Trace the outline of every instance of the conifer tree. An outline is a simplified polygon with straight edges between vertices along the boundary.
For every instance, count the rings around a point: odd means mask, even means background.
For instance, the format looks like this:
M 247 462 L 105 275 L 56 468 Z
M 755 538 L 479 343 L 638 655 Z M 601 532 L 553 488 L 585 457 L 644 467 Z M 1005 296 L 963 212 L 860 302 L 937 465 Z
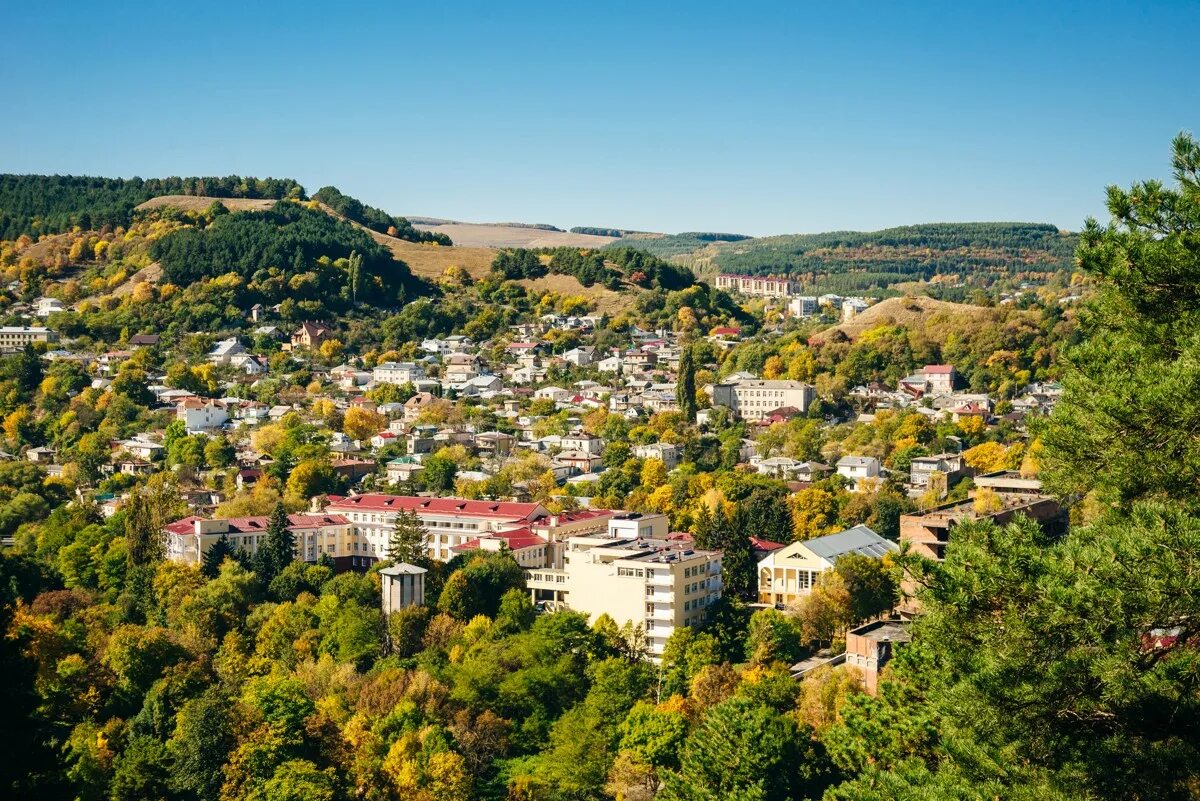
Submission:
M 222 534 L 221 536 L 204 555 L 201 569 L 203 574 L 209 578 L 215 578 L 219 575 L 221 566 L 227 558 L 234 558 L 234 550 L 226 534 Z
M 690 342 L 681 349 L 676 391 L 678 407 L 689 422 L 695 422 L 697 410 L 694 355 Z
M 423 524 L 414 511 L 406 510 L 397 515 L 388 546 L 388 556 L 393 562 L 420 565 L 428 560 L 427 545 L 428 536 Z

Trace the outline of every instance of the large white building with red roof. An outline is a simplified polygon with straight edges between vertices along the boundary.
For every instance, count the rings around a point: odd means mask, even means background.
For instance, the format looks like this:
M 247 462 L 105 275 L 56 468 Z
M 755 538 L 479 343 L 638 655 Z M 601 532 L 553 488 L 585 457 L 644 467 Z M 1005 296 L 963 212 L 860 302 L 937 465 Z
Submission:
M 208 519 L 192 516 L 165 526 L 165 552 L 168 559 L 189 564 L 200 564 L 205 553 L 224 536 L 235 550 L 240 549 L 253 554 L 266 542 L 269 520 L 266 516 Z M 314 563 L 324 553 L 333 559 L 336 567 L 342 569 L 365 568 L 369 563 L 348 519 L 338 514 L 293 514 L 289 517 L 289 528 L 295 537 L 295 553 L 298 560 Z
M 402 512 L 412 512 L 420 519 L 428 534 L 429 557 L 434 560 L 447 561 L 463 550 L 463 546 L 478 539 L 480 548 L 488 549 L 496 545 L 490 540 L 496 535 L 523 530 L 541 539 L 544 546 L 539 554 L 543 565 L 555 565 L 560 559 L 560 545 L 568 536 L 604 531 L 614 512 L 607 510 L 583 510 L 554 515 L 539 503 L 528 503 L 378 494 L 365 494 L 350 496 L 330 496 L 325 511 L 348 519 L 366 549 L 366 555 L 374 559 L 386 558 L 387 547 L 398 515 Z

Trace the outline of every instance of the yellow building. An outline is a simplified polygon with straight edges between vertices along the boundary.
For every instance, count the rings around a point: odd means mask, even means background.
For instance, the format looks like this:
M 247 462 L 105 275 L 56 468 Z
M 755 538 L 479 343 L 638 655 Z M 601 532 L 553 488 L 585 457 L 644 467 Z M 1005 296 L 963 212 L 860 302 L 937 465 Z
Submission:
M 861 525 L 835 534 L 794 543 L 772 552 L 758 563 L 758 599 L 760 603 L 790 605 L 796 603 L 810 592 L 820 574 L 833 568 L 838 558 L 847 554 L 855 553 L 881 559 L 886 554 L 899 551 L 896 544 L 881 537 L 868 527 Z

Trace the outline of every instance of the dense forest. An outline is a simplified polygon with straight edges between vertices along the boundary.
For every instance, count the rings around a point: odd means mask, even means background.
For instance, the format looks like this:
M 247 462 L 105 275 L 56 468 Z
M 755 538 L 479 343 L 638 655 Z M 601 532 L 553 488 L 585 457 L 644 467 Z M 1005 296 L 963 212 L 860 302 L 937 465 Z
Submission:
M 21 236 L 59 233 L 78 226 L 82 229 L 123 226 L 130 224 L 136 206 L 155 196 L 178 194 L 234 198 L 305 199 L 304 188 L 293 180 L 268 178 L 264 179 L 237 176 L 148 179 L 118 179 L 82 176 L 53 176 L 0 174 L 0 239 L 11 240 Z
M 623 231 L 621 240 L 608 246 L 613 248 L 626 247 L 633 247 L 663 258 L 667 258 L 691 254 L 712 244 L 724 242 L 738 242 L 751 239 L 748 235 L 707 232 L 691 232 L 669 235 L 645 234 L 632 231 Z
M 413 242 L 432 242 L 447 246 L 453 244 L 446 234 L 417 230 L 407 218 L 393 216 L 382 210 L 365 204 L 342 193 L 334 187 L 327 186 L 320 189 L 313 197 L 331 208 L 336 212 L 351 220 L 380 233 Z
M 320 211 L 282 201 L 266 212 L 239 212 L 217 215 L 209 226 L 179 229 L 152 243 L 149 255 L 162 266 L 165 279 L 181 286 L 231 273 L 265 286 L 274 270 L 280 284 L 278 293 L 266 293 L 263 299 L 277 302 L 287 297 L 328 298 L 331 294 L 347 301 L 361 301 L 383 306 L 397 305 L 417 287 L 408 268 L 363 232 Z M 336 262 L 345 260 L 344 269 Z

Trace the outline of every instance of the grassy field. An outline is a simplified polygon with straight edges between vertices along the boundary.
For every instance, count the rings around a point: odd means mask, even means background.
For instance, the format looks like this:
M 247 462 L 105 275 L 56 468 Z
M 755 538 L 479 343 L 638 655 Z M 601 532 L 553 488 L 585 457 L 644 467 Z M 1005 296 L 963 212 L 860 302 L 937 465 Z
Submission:
M 209 207 L 213 201 L 218 201 L 231 211 L 261 211 L 270 209 L 279 201 L 272 199 L 227 198 L 217 198 L 205 196 L 179 195 L 166 195 L 153 198 L 137 206 L 136 210 L 146 210 L 164 207 L 172 207 L 187 211 L 203 211 Z
M 449 236 L 455 245 L 469 247 L 510 248 L 576 247 L 587 248 L 599 248 L 617 240 L 613 237 L 590 235 L 515 226 L 451 222 L 434 225 L 421 223 L 413 225 L 420 230 L 443 233 Z
M 828 331 L 838 330 L 854 339 L 865 331 L 880 325 L 898 325 L 906 328 L 927 327 L 987 320 L 1003 316 L 1003 310 L 994 308 L 955 303 L 917 296 L 913 297 L 898 297 L 886 299 L 872 306 L 849 321 L 833 327 Z

